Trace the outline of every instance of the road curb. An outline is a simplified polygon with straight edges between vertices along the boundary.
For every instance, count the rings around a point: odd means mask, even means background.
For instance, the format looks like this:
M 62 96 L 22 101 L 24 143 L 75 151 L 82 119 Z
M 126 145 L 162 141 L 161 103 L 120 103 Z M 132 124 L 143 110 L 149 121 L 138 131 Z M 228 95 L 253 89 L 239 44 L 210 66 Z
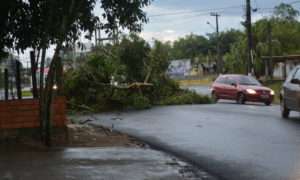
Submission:
M 187 156 L 182 156 L 179 152 L 171 150 L 172 148 L 166 145 L 162 145 L 161 143 L 154 143 L 146 138 L 144 138 L 133 135 L 130 133 L 114 129 L 115 132 L 120 133 L 126 134 L 131 137 L 149 146 L 151 149 L 163 152 L 170 155 L 175 157 L 187 163 L 188 163 L 199 170 L 203 171 L 207 176 L 206 178 L 205 176 L 205 180 L 222 180 L 224 179 L 215 175 L 212 175 L 212 173 L 210 173 L 210 171 L 203 167 L 198 164 L 194 159 L 186 157 Z M 103 126 L 107 128 L 110 128 L 106 126 L 94 123 L 89 123 L 89 125 L 96 126 Z

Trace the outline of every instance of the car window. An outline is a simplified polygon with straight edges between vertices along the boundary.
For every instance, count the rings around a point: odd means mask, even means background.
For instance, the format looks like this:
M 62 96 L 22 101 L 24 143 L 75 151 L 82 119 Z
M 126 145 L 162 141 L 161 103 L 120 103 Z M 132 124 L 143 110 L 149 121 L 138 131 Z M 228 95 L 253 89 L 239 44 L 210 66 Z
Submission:
M 293 77 L 293 79 L 297 79 L 300 80 L 300 69 L 297 69 Z
M 239 84 L 244 85 L 250 85 L 259 86 L 261 85 L 259 81 L 258 81 L 254 78 L 250 76 L 240 76 L 238 82 L 239 80 Z
M 297 69 L 296 68 L 292 70 L 289 74 L 285 82 L 286 82 L 286 83 L 291 81 L 292 80 L 295 73 L 296 73 Z
M 229 77 L 229 78 L 226 79 L 226 84 L 230 85 L 235 84 L 236 84 L 236 80 L 234 80 L 234 79 Z
M 216 83 L 225 84 L 226 83 L 226 79 L 223 77 L 219 77 L 216 81 Z

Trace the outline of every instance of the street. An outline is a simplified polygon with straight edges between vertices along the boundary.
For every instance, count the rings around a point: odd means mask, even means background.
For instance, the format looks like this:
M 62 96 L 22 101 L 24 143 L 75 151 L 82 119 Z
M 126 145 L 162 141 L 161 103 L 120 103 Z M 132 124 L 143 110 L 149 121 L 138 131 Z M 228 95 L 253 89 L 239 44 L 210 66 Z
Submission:
M 64 180 L 131 180 L 152 179 L 175 180 L 187 179 L 208 180 L 214 180 L 203 172 L 197 170 L 193 170 L 189 165 L 173 157 L 160 152 L 149 149 L 116 147 L 118 148 L 71 148 L 34 151 L 28 150 L 24 150 L 24 148 L 17 149 L 12 149 L 12 151 L 4 151 L 0 148 L 0 180 L 7 180 Z
M 98 120 L 93 123 L 98 124 L 102 124 L 109 127 L 119 130 L 144 140 L 148 143 L 168 152 L 178 155 L 196 164 L 196 165 L 221 179 L 236 180 L 246 179 L 273 180 L 285 180 L 289 179 L 294 180 L 299 179 L 300 175 L 300 120 L 296 112 L 290 120 L 285 120 L 280 118 L 279 106 L 273 106 L 269 107 L 257 104 L 249 105 L 237 105 L 231 102 L 223 102 L 214 105 L 177 106 L 165 107 L 159 107 L 144 111 L 115 114 L 114 113 L 102 114 L 95 116 Z

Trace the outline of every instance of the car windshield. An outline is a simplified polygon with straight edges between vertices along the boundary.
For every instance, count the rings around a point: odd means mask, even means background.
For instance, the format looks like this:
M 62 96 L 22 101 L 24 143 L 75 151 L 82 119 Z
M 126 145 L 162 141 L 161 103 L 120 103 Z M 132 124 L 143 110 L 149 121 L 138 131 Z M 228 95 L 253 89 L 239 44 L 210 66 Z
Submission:
M 250 85 L 261 86 L 261 85 L 255 78 L 248 76 L 242 76 L 240 77 L 239 77 L 238 81 L 240 85 Z

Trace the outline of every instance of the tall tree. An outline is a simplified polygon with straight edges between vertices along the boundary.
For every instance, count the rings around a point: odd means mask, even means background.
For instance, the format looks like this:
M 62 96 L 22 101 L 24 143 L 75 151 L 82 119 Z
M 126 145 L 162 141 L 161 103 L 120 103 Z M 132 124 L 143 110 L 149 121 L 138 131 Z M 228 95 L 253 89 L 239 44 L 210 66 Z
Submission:
M 292 5 L 288 4 L 282 3 L 281 4 L 275 7 L 274 16 L 279 19 L 289 21 L 296 21 L 298 16 L 299 16 L 299 11 L 295 9 Z
M 208 47 L 209 49 L 207 37 L 191 34 L 183 38 L 181 38 L 173 43 L 173 55 L 171 55 L 177 59 L 189 58 L 193 59 L 200 55 L 200 54 L 204 54 L 208 52 Z
M 143 39 L 134 34 L 132 34 L 128 37 L 124 37 L 120 44 L 120 57 L 121 63 L 122 63 L 126 66 L 127 70 L 127 81 L 132 82 L 143 82 L 145 78 L 146 65 L 149 60 L 150 45 Z
M 5 24 L 4 28 L 5 32 L 0 34 L 2 37 L 9 33 L 8 39 L 12 37 L 13 41 L 8 41 L 0 44 L 0 49 L 14 45 L 15 49 L 22 51 L 29 48 L 40 51 L 46 49 L 51 45 L 56 46 L 48 74 L 45 86 L 40 98 L 41 119 L 42 121 L 41 126 L 44 132 L 43 136 L 45 140 L 46 144 L 50 145 L 51 107 L 53 96 L 53 84 L 60 82 L 60 77 L 55 75 L 62 71 L 60 53 L 64 46 L 67 46 L 71 43 L 75 42 L 81 36 L 83 32 L 89 32 L 91 35 L 97 20 L 93 13 L 97 1 L 95 0 L 14 0 L 14 6 L 10 7 L 10 4 L 3 3 L 7 6 L 8 11 L 6 11 L 7 16 L 1 16 L 1 20 L 0 25 Z M 105 21 L 101 23 L 101 28 L 106 30 L 108 33 L 113 31 L 117 28 L 127 29 L 131 31 L 141 31 L 143 23 L 147 22 L 146 14 L 141 10 L 151 2 L 151 0 L 126 0 L 122 1 L 100 0 L 98 2 L 103 10 L 102 16 Z

